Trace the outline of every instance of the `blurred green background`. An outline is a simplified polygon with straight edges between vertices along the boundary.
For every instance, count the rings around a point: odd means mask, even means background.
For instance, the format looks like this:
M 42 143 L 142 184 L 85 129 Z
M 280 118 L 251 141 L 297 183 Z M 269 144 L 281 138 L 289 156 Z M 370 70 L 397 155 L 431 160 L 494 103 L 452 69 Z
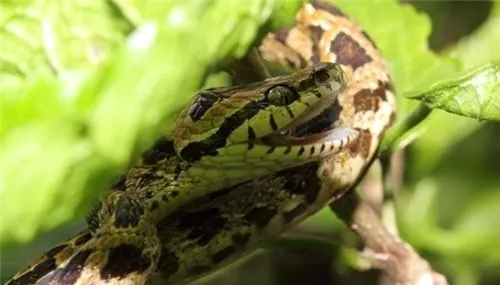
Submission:
M 500 284 L 500 166 L 498 162 L 500 158 L 500 127 L 497 123 L 483 122 L 449 115 L 435 110 L 419 129 L 426 132 L 404 151 L 404 187 L 397 200 L 397 212 L 398 224 L 402 237 L 416 248 L 432 265 L 434 269 L 448 277 L 452 284 L 463 285 L 475 285 Z M 339 245 L 330 252 L 321 252 L 284 246 L 270 246 L 233 266 L 197 282 L 213 284 L 361 284 L 374 284 L 375 271 L 359 272 L 346 265 L 343 247 Z M 433 24 L 433 31 L 429 40 L 430 47 L 437 52 L 457 56 L 467 68 L 500 59 L 500 4 L 488 1 L 408 1 L 418 10 L 428 14 Z M 17 247 L 2 252 L 0 277 L 2 281 L 51 246 L 73 234 L 85 225 L 82 221 L 72 225 L 61 228 L 39 237 L 27 246 Z M 297 227 L 291 232 L 336 241 L 348 239 L 345 229 L 328 210 L 324 210 Z

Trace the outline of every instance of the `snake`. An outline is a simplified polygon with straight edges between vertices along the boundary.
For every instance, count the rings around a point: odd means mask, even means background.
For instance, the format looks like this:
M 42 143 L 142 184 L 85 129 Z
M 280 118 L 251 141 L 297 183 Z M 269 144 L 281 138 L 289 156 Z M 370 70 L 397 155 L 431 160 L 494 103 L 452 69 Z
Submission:
M 264 37 L 258 48 L 262 58 L 277 65 L 297 69 L 296 73 L 246 85 L 200 91 L 180 114 L 178 125 L 172 135 L 161 138 L 141 156 L 138 163 L 120 177 L 88 217 L 88 228 L 48 251 L 9 280 L 6 284 L 182 284 L 207 274 L 248 254 L 336 200 L 355 185 L 374 158 L 383 134 L 395 118 L 395 95 L 387 67 L 374 42 L 358 24 L 334 5 L 315 0 L 305 4 L 298 12 L 294 26 L 271 32 Z

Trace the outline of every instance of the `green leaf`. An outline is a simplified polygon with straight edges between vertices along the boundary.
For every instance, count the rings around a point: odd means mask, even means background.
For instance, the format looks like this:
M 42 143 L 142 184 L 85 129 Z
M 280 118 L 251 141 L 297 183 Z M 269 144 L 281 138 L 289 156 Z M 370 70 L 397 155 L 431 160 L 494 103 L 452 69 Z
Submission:
M 61 75 L 71 70 L 98 63 L 106 58 L 123 40 L 126 33 L 130 32 L 131 28 L 124 20 L 118 17 L 113 17 L 115 10 L 105 1 L 98 0 L 78 1 L 69 1 L 60 0 L 56 1 L 0 1 L 0 36 L 2 44 L 0 46 L 0 86 L 17 86 L 30 74 L 41 73 Z
M 500 120 L 500 100 L 498 94 L 500 91 L 500 64 L 496 63 L 490 63 L 477 68 L 455 79 L 433 85 L 427 91 L 414 94 L 408 94 L 409 98 L 420 100 L 431 108 L 437 108 L 452 113 L 481 120 Z
M 38 232 L 48 230 L 81 215 L 114 178 L 128 166 L 138 152 L 150 145 L 155 139 L 168 133 L 172 127 L 175 115 L 197 89 L 201 86 L 210 66 L 233 57 L 241 56 L 253 41 L 259 27 L 265 23 L 275 7 L 274 0 L 253 1 L 251 5 L 238 5 L 238 1 L 208 0 L 195 5 L 187 1 L 175 1 L 158 22 L 145 20 L 124 44 L 115 49 L 111 58 L 96 67 L 74 70 L 58 78 L 36 70 L 25 79 L 27 84 L 19 89 L 2 89 L 0 121 L 5 123 L 0 130 L 0 170 L 8 175 L 0 177 L 0 201 L 10 207 L 2 207 L 0 230 L 2 247 L 15 242 L 27 242 Z M 119 13 L 105 15 L 112 21 L 123 21 Z M 36 29 L 24 31 L 28 35 L 37 38 Z M 157 0 L 147 5 L 163 6 Z
M 413 132 L 423 134 L 413 143 L 412 148 L 415 153 L 412 167 L 414 170 L 411 174 L 417 179 L 430 173 L 440 163 L 443 156 L 452 146 L 478 129 L 483 124 L 476 120 L 464 117 L 460 117 L 452 114 L 440 111 L 434 111 L 425 122 L 413 130 Z M 500 60 L 500 55 L 497 51 L 497 48 L 500 44 L 500 33 L 498 27 L 500 23 L 500 2 L 493 2 L 493 7 L 488 18 L 481 27 L 472 34 L 466 37 L 456 44 L 448 48 L 444 53 L 459 60 L 464 67 L 469 68 L 473 68 L 486 63 Z M 446 128 L 446 132 L 441 131 Z

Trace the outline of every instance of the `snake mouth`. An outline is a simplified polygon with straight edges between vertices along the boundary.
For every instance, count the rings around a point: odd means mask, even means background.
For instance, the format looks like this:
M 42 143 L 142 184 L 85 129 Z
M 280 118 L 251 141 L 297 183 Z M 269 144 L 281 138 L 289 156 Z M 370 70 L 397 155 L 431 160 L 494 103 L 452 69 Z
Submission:
M 269 146 L 305 146 L 330 142 L 336 140 L 356 136 L 358 132 L 349 128 L 340 128 L 332 126 L 338 118 L 338 112 L 336 107 L 337 96 L 325 96 L 309 107 L 308 111 L 303 113 L 283 128 L 267 136 L 260 139 L 260 143 Z
M 304 146 L 317 144 L 321 144 L 331 142 L 337 140 L 342 140 L 346 138 L 354 138 L 359 133 L 355 130 L 350 128 L 333 128 L 317 133 L 312 133 L 308 134 L 298 137 L 291 133 L 287 134 L 276 133 L 266 137 L 261 140 L 263 144 L 273 146 Z

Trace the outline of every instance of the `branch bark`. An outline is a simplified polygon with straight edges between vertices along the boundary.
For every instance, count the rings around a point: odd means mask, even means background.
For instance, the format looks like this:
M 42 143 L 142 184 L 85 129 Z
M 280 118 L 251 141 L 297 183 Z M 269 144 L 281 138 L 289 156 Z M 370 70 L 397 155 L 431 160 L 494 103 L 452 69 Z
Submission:
M 374 210 L 366 203 L 360 199 L 356 191 L 351 190 L 340 199 L 330 205 L 330 208 L 345 222 L 347 226 L 357 234 L 365 246 L 363 254 L 369 257 L 373 262 L 372 267 L 379 269 L 383 272 L 383 279 L 381 284 L 392 285 L 447 285 L 448 283 L 445 277 L 439 273 L 433 271 L 428 262 L 419 256 L 417 252 L 409 245 L 396 236 L 391 234 L 382 223 L 380 218 Z

